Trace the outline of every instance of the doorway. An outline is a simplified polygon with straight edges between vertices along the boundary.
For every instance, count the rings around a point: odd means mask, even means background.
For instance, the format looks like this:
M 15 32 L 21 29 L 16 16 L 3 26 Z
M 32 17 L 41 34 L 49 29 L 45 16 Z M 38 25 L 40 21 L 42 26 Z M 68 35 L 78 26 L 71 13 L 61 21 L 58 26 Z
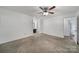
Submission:
M 73 39 L 75 42 L 76 44 L 77 42 L 77 19 L 74 15 L 73 17 L 68 17 L 64 18 L 64 36 L 69 36 L 71 38 L 69 39 Z

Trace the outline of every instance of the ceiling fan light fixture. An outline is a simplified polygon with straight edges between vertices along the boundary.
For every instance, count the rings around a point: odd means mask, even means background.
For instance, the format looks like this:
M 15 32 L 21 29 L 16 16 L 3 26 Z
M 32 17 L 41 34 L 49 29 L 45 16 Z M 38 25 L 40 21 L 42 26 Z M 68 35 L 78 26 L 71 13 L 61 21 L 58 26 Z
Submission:
M 48 12 L 44 12 L 43 15 L 46 16 L 48 15 Z
M 54 12 L 50 10 L 52 10 L 57 7 L 53 6 L 50 6 L 52 7 L 38 7 L 43 11 L 42 14 L 43 16 L 47 16 L 49 14 L 54 14 Z

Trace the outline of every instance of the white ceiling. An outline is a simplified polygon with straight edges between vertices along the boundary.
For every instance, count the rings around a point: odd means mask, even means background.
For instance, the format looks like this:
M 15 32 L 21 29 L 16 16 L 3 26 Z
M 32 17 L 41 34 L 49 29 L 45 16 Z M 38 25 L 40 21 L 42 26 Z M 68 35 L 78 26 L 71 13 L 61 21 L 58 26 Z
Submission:
M 22 13 L 27 14 L 32 16 L 37 14 L 38 12 L 43 11 L 38 7 L 40 6 L 0 6 L 0 8 L 2 8 L 14 11 Z M 51 10 L 55 12 L 55 14 L 60 14 L 58 15 L 62 14 L 66 14 L 75 13 L 79 10 L 79 6 L 55 6 L 57 7 L 53 10 Z

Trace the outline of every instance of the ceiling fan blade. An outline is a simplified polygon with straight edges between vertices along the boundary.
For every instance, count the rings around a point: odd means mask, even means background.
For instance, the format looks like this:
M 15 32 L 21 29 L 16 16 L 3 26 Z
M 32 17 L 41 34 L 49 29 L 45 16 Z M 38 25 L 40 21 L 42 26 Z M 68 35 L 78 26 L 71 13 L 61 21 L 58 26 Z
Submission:
M 54 14 L 54 12 L 49 12 L 50 14 Z
M 39 7 L 43 12 L 47 12 L 48 8 L 46 7 L 42 8 L 44 7 Z
M 43 12 L 44 8 L 40 7 L 39 7 Z
M 52 6 L 52 7 L 48 9 L 51 10 L 55 8 L 56 8 L 56 6 Z

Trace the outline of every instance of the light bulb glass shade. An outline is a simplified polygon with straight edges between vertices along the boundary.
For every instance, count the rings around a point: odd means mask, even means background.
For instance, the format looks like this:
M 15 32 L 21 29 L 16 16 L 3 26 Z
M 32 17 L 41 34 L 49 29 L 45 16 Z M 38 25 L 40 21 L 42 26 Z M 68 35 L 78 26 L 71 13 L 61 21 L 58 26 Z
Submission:
M 43 15 L 46 16 L 48 15 L 48 12 L 44 12 Z

